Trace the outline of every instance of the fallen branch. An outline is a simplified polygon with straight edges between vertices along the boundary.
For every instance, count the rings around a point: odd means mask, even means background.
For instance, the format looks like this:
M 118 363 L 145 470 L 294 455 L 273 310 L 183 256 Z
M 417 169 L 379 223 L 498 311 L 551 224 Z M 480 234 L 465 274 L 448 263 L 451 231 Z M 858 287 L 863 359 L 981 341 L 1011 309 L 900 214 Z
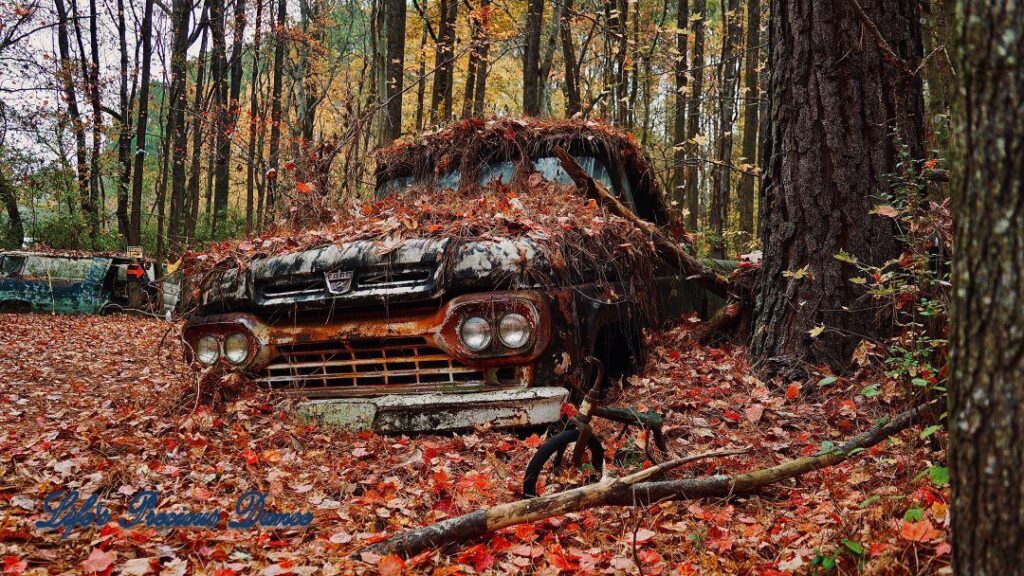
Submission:
M 450 543 L 459 542 L 507 527 L 601 506 L 616 505 L 624 506 L 645 505 L 661 501 L 730 496 L 751 493 L 771 484 L 845 461 L 849 458 L 916 423 L 930 411 L 933 403 L 922 404 L 855 437 L 843 445 L 818 455 L 791 460 L 775 466 L 735 476 L 718 475 L 708 477 L 663 481 L 643 482 L 654 474 L 685 463 L 685 458 L 671 461 L 628 476 L 536 498 L 498 505 L 439 522 L 432 525 L 400 533 L 357 552 L 357 557 L 362 553 L 414 555 L 422 551 Z M 695 456 L 688 460 L 710 457 L 716 453 Z
M 552 151 L 558 157 L 563 168 L 582 192 L 616 215 L 629 221 L 641 229 L 652 238 L 656 249 L 660 255 L 707 290 L 726 298 L 734 296 L 744 301 L 742 288 L 731 282 L 727 276 L 706 266 L 676 242 L 667 236 L 653 224 L 642 219 L 579 166 L 570 154 L 557 145 Z

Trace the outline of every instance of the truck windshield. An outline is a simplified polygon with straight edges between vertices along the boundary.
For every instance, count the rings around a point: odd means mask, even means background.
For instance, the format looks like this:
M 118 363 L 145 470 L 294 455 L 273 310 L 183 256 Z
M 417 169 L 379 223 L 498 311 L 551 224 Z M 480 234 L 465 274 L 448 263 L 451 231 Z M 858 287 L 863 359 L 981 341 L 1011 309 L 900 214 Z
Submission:
M 633 208 L 633 199 L 627 182 L 623 181 L 623 190 L 616 186 L 608 169 L 599 159 L 589 156 L 574 156 L 575 161 L 595 180 L 599 182 L 617 196 L 622 197 L 629 206 Z M 558 157 L 547 156 L 533 160 L 533 169 L 540 174 L 545 180 L 561 184 L 573 184 L 572 180 L 562 167 Z M 512 180 L 516 169 L 516 163 L 509 161 L 489 163 L 480 170 L 479 184 L 486 185 L 496 182 L 506 185 Z M 382 198 L 390 195 L 403 193 L 417 184 L 425 184 L 423 180 L 418 181 L 412 176 L 391 178 L 378 188 L 377 198 Z M 461 182 L 461 174 L 457 169 L 437 177 L 434 181 L 434 186 L 440 189 L 457 189 Z

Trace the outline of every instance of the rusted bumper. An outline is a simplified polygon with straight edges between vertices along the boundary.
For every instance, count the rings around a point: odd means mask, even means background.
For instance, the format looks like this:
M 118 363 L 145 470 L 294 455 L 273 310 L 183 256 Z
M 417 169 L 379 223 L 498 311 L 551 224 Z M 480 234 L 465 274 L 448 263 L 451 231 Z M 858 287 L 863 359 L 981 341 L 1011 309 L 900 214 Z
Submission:
M 473 393 L 394 395 L 363 399 L 351 398 L 312 400 L 301 404 L 298 409 L 301 418 L 327 425 L 333 425 L 359 430 L 372 430 L 380 432 L 427 432 L 471 428 L 476 426 L 515 427 L 548 424 L 559 420 L 562 404 L 568 399 L 568 391 L 561 387 L 536 387 Z

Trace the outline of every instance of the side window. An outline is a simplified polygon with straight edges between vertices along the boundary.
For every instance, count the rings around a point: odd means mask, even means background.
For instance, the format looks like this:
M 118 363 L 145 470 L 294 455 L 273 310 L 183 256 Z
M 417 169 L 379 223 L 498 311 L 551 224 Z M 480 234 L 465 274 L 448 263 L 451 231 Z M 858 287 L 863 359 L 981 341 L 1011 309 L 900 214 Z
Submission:
M 25 258 L 24 256 L 5 255 L 0 257 L 0 278 L 16 276 L 20 273 L 24 264 Z
M 622 178 L 622 186 L 617 186 L 611 172 L 601 160 L 591 156 L 574 156 L 573 158 L 582 169 L 596 181 L 600 183 L 616 196 L 622 199 L 627 206 L 634 210 L 636 209 L 627 178 Z M 543 175 L 545 179 L 562 184 L 572 184 L 572 180 L 562 167 L 558 157 L 543 157 L 534 160 L 534 169 Z
M 91 263 L 90 259 L 74 259 L 43 256 L 30 256 L 26 259 L 22 275 L 27 280 L 63 280 L 78 281 L 86 279 Z

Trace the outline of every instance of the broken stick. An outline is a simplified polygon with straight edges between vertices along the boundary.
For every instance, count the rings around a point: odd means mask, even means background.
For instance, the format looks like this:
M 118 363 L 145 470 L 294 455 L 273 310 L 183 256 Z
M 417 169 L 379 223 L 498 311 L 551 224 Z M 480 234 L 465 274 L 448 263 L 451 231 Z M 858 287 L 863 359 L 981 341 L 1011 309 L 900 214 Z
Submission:
M 842 462 L 916 423 L 930 411 L 934 402 L 928 402 L 911 409 L 853 438 L 843 445 L 817 455 L 791 460 L 775 466 L 735 476 L 720 475 L 679 480 L 644 482 L 652 474 L 645 470 L 628 476 L 536 498 L 498 505 L 439 522 L 432 525 L 403 532 L 361 550 L 356 557 L 363 552 L 411 556 L 428 549 L 477 537 L 487 533 L 518 524 L 579 511 L 599 506 L 618 505 L 622 506 L 645 505 L 665 500 L 679 500 L 747 494 L 774 483 Z M 664 464 L 678 466 L 677 459 Z

